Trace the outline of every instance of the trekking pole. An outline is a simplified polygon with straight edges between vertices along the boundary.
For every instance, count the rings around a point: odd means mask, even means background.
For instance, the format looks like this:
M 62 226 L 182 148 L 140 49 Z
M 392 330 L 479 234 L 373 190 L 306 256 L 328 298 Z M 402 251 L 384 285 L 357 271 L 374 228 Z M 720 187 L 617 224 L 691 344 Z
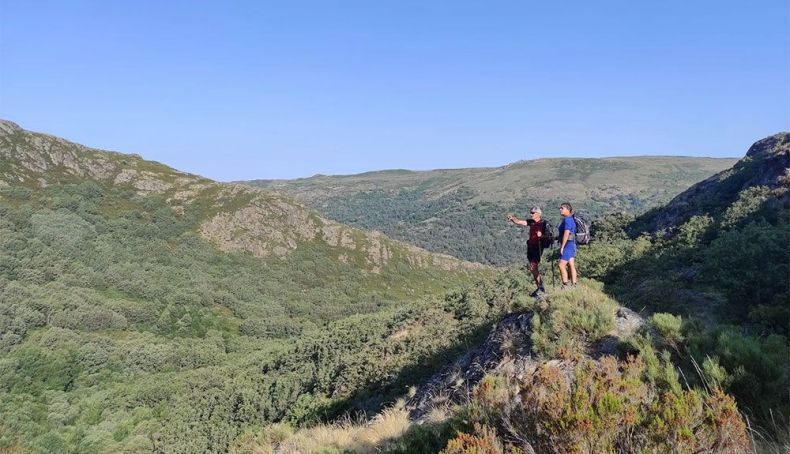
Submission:
M 556 286 L 555 279 L 555 273 L 554 266 L 553 267 L 552 264 L 549 265 L 552 271 L 552 287 Z M 543 251 L 542 244 L 542 238 L 539 238 L 539 249 L 541 257 L 541 263 L 542 261 L 542 255 Z M 552 240 L 552 243 L 550 244 L 549 249 L 553 249 L 554 244 Z M 545 223 L 544 225 L 544 231 L 545 229 Z M 547 221 L 543 221 L 541 222 L 545 222 Z M 552 234 L 553 236 L 553 232 L 551 232 Z
M 541 279 L 539 286 L 539 290 L 543 285 L 543 278 L 541 274 L 540 273 L 540 264 L 542 261 L 542 255 L 543 251 L 542 244 L 542 237 L 538 237 L 539 253 L 539 258 L 537 266 L 538 275 L 542 278 Z
M 555 276 L 555 271 L 554 266 L 550 266 L 552 270 L 552 287 L 554 288 L 556 287 Z M 552 242 L 552 250 L 554 246 L 554 245 Z

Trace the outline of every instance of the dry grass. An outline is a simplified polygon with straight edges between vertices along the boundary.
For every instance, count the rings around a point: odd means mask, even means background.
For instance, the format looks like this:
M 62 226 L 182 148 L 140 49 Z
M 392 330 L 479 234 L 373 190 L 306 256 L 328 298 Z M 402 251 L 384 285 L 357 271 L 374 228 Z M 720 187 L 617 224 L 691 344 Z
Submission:
M 410 426 L 407 411 L 401 407 L 394 407 L 385 410 L 370 421 L 360 422 L 347 419 L 331 424 L 322 424 L 314 427 L 291 432 L 287 426 L 281 425 L 268 426 L 258 435 L 242 440 L 232 452 L 239 454 L 307 454 L 323 452 L 343 452 L 350 451 L 362 454 L 379 452 L 378 447 L 390 440 L 401 436 Z

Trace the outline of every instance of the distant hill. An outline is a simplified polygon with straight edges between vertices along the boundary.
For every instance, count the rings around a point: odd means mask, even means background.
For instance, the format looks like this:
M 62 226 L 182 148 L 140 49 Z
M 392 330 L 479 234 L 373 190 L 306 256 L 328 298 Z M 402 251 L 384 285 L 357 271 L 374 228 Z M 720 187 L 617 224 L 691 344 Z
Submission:
M 547 217 L 558 221 L 558 205 L 565 201 L 594 215 L 627 210 L 640 213 L 665 202 L 693 184 L 731 166 L 737 160 L 681 157 L 624 157 L 595 159 L 544 159 L 518 162 L 502 167 L 423 171 L 389 170 L 345 176 L 321 176 L 292 180 L 252 180 L 246 184 L 283 193 L 298 199 L 332 219 L 362 228 L 380 230 L 390 236 L 430 250 L 477 262 L 500 265 L 523 261 L 526 247 L 518 229 L 504 222 L 505 213 L 512 212 L 523 217 L 532 205 L 542 206 Z

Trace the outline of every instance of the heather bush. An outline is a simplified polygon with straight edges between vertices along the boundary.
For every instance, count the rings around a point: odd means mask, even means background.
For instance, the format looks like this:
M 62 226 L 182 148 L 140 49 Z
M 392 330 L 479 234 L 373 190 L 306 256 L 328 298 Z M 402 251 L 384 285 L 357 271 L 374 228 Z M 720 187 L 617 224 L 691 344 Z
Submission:
M 745 423 L 733 399 L 716 387 L 709 393 L 694 389 L 669 389 L 647 380 L 646 364 L 640 356 L 630 356 L 626 361 L 605 357 L 599 362 L 587 360 L 544 363 L 522 378 L 504 377 L 483 380 L 474 391 L 470 403 L 473 427 L 478 430 L 465 436 L 464 441 L 494 446 L 497 439 L 512 452 L 582 453 L 615 452 L 749 452 L 751 447 Z

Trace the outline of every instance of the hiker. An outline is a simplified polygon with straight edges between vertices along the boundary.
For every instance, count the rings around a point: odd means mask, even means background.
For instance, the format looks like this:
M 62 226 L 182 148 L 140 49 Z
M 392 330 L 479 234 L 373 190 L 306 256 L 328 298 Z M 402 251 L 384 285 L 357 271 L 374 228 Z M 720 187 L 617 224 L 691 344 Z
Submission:
M 575 240 L 577 227 L 574 219 L 572 205 L 566 202 L 560 205 L 560 213 L 563 218 L 559 225 L 560 256 L 559 265 L 562 281 L 562 290 L 569 289 L 567 265 L 570 265 L 570 285 L 575 288 L 577 281 L 577 274 L 575 266 L 575 259 L 576 245 Z
M 529 238 L 527 242 L 527 256 L 529 264 L 529 268 L 534 278 L 537 288 L 530 296 L 535 297 L 545 292 L 543 281 L 539 271 L 539 265 L 541 258 L 543 247 L 542 240 L 543 232 L 546 227 L 545 221 L 542 220 L 542 210 L 536 206 L 531 208 L 530 213 L 530 219 L 526 220 L 522 220 L 511 214 L 508 215 L 508 219 L 515 224 L 529 227 Z

